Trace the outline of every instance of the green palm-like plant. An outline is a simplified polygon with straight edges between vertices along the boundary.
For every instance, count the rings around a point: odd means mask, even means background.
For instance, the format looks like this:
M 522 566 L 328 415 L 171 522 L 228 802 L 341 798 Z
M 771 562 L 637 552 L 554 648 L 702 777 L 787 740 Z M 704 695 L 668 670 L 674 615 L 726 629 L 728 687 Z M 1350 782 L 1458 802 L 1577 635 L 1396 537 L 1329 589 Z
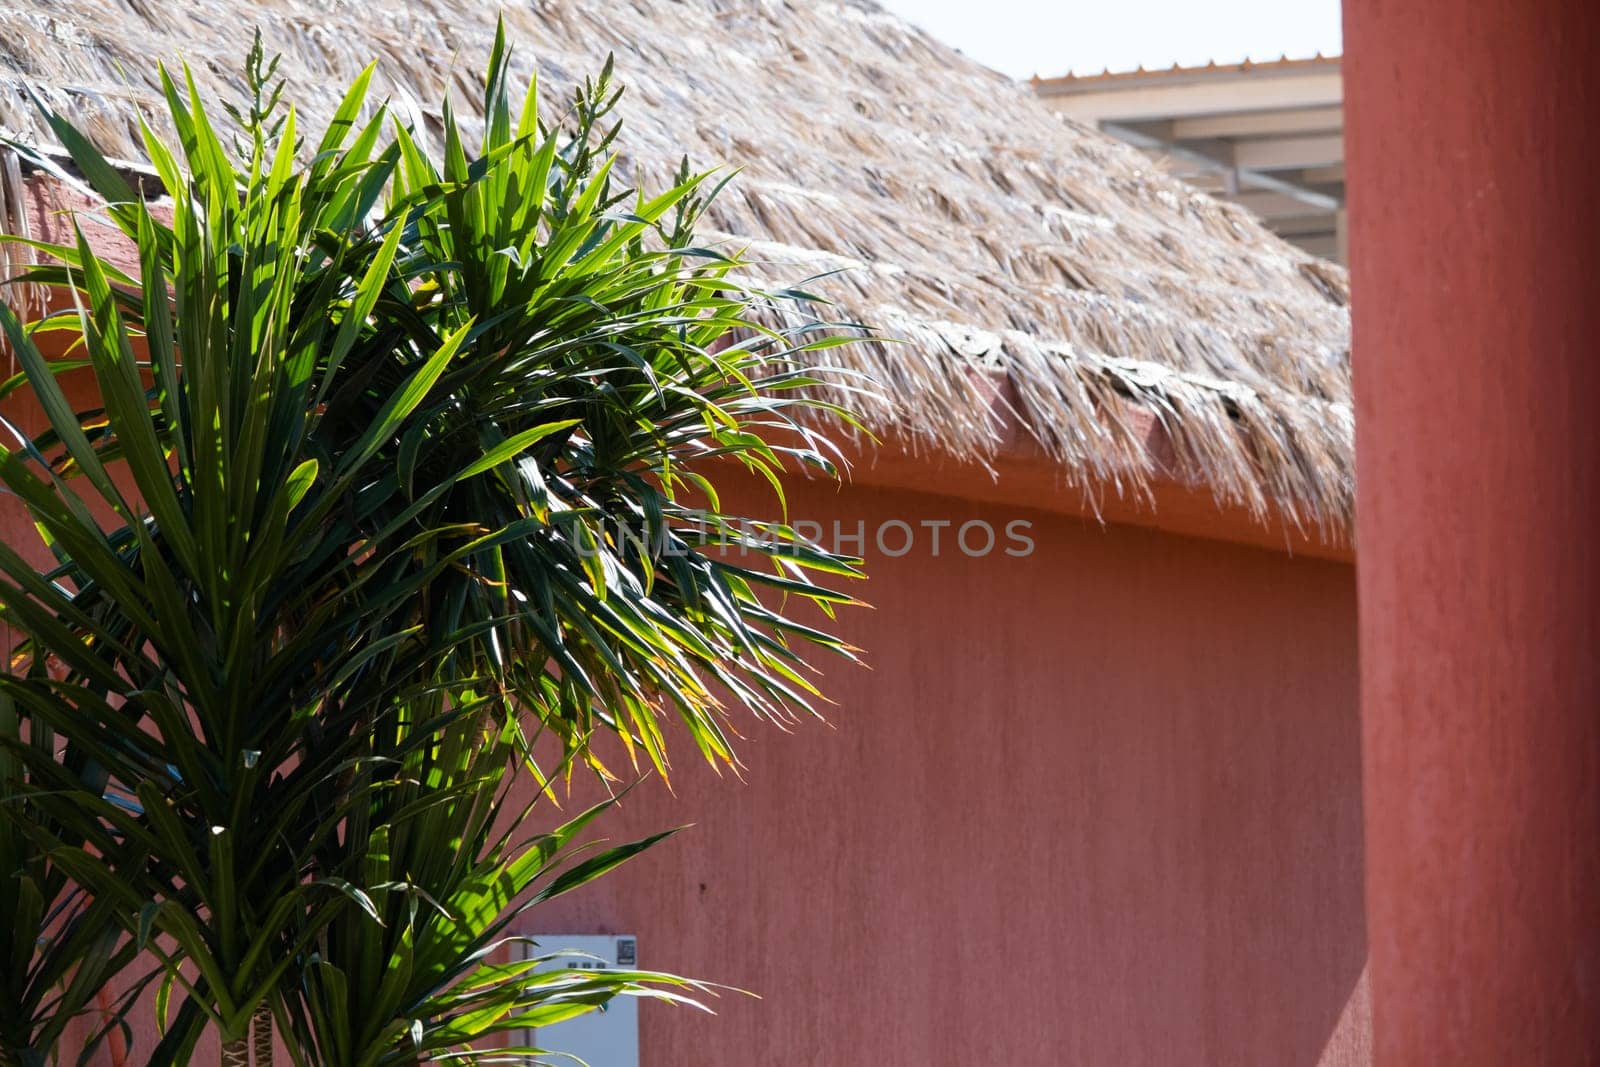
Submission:
M 0 738 L 20 768 L 5 818 L 132 948 L 162 967 L 162 1015 L 174 989 L 184 998 L 152 1062 L 181 1062 L 209 1024 L 238 1063 L 252 1022 L 271 1014 L 316 1063 L 411 1061 L 505 1031 L 514 1011 L 570 1012 L 649 987 L 645 975 L 538 977 L 484 956 L 537 887 L 564 890 L 598 875 L 642 845 L 607 851 L 555 873 L 584 818 L 524 847 L 492 830 L 505 774 L 550 775 L 534 761 L 527 724 L 553 732 L 576 760 L 600 727 L 666 770 L 660 718 L 674 711 L 707 757 L 731 762 L 727 701 L 775 718 L 808 709 L 815 693 L 796 642 L 849 654 L 849 647 L 786 610 L 789 600 L 830 609 L 850 598 L 813 582 L 811 573 L 854 574 L 851 562 L 804 545 L 785 524 L 723 514 L 711 476 L 730 463 L 778 481 L 791 462 L 832 470 L 801 355 L 838 343 L 837 335 L 768 330 L 762 310 L 779 299 L 741 286 L 733 259 L 693 245 L 708 176 L 687 174 L 654 198 L 615 184 L 609 72 L 578 95 L 564 127 L 541 122 L 531 89 L 513 118 L 500 38 L 486 78 L 485 132 L 473 159 L 447 111 L 442 162 L 381 112 L 363 121 L 368 70 L 351 89 L 320 142 L 304 151 L 257 51 L 239 158 L 231 157 L 193 86 L 163 78 L 178 149 L 145 132 L 149 154 L 174 203 L 164 223 L 76 129 L 52 116 L 56 133 L 139 255 L 138 277 L 119 273 L 85 240 L 39 247 L 51 261 L 26 277 L 71 295 L 73 308 L 26 326 L 0 306 L 0 329 L 23 369 L 3 390 L 31 392 L 50 427 L 32 438 L 6 423 L 0 482 L 30 514 L 58 565 L 42 576 L 10 548 L 0 549 L 0 613 L 27 638 L 0 686 L 20 725 Z M 72 368 L 92 374 L 99 403 L 78 412 L 57 378 Z M 63 331 L 81 358 L 50 361 L 36 344 L 42 330 Z
M 297 1061 L 339 1067 L 403 1064 L 480 1049 L 517 1031 L 561 1021 L 625 994 L 680 1001 L 707 991 L 706 986 L 656 973 L 589 969 L 534 972 L 547 958 L 508 959 L 525 939 L 508 929 L 528 908 L 591 882 L 667 835 L 603 849 L 579 846 L 581 833 L 616 801 L 607 801 L 550 830 L 530 832 L 533 804 L 514 810 L 508 796 L 516 778 L 506 772 L 523 754 L 510 727 L 486 744 L 455 731 L 438 734 L 430 744 L 406 744 L 406 724 L 392 725 L 399 774 L 383 777 L 343 843 L 326 849 L 328 866 L 369 891 L 382 920 L 351 908 L 319 931 L 314 948 L 297 959 L 278 1009 Z M 499 1047 L 494 1056 L 537 1055 L 537 1049 Z
M 61 1045 L 67 1026 L 77 1017 L 96 1008 L 105 984 L 123 972 L 134 956 L 132 943 L 121 936 L 111 902 L 86 895 L 50 857 L 56 842 L 78 840 L 69 827 L 58 826 L 30 804 L 29 795 L 39 789 L 67 788 L 97 792 L 105 788 L 104 770 L 82 759 L 51 759 L 56 740 L 47 726 L 35 723 L 25 737 L 23 720 L 10 696 L 0 695 L 0 785 L 0 911 L 10 935 L 0 949 L 5 955 L 0 972 L 0 1063 L 42 1067 L 49 1052 Z M 31 746 L 52 773 L 39 777 L 15 752 L 16 745 Z

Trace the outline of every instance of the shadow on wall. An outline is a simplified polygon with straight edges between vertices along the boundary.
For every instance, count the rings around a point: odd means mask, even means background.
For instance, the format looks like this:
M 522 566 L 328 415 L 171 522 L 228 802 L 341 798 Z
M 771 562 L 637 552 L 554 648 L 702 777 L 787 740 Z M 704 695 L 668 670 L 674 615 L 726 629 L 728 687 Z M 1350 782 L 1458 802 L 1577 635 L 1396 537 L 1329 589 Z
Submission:
M 1073 1064 L 1349 1067 L 1370 1062 L 1362 886 L 1361 786 L 1353 568 L 1216 543 L 905 493 L 802 486 L 791 497 L 795 513 L 884 523 L 1028 519 L 1036 549 L 1024 558 L 916 550 L 895 559 L 869 554 L 871 610 L 845 616 L 846 634 L 868 651 L 869 671 L 825 664 L 833 727 L 806 723 L 788 737 L 761 726 L 745 731 L 746 783 L 716 778 L 681 749 L 672 794 L 652 782 L 628 799 L 625 834 L 690 822 L 697 825 L 602 885 L 534 921 L 546 931 L 637 933 L 642 964 L 724 981 L 767 998 L 723 997 L 716 1018 L 646 1004 L 642 1026 L 644 1065 Z

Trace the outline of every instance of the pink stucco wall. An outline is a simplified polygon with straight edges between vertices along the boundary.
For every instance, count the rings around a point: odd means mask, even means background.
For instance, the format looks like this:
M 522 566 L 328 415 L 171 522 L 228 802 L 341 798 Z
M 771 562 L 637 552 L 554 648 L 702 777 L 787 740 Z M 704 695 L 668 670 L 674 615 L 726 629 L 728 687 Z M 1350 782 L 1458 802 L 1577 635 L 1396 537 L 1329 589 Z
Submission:
M 832 665 L 823 684 L 838 704 L 828 726 L 748 730 L 746 784 L 713 775 L 684 749 L 669 792 L 649 782 L 626 801 L 625 833 L 696 824 L 595 888 L 540 912 L 527 931 L 636 933 L 642 964 L 748 988 L 765 998 L 723 997 L 717 1018 L 646 1004 L 642 1024 L 646 1067 L 835 1064 L 1337 1065 L 1368 1063 L 1362 904 L 1361 791 L 1353 568 L 1214 542 L 900 491 L 809 486 L 793 495 L 796 516 L 855 522 L 1031 518 L 1037 547 L 1031 557 L 872 556 L 865 594 L 875 608 L 844 615 L 845 632 L 868 652 L 870 671 Z
M 671 793 L 647 782 L 606 831 L 619 838 L 685 822 L 695 826 L 591 889 L 537 911 L 524 932 L 629 932 L 640 936 L 641 964 L 748 988 L 764 999 L 724 996 L 715 1018 L 646 1004 L 642 1020 L 645 1067 L 884 1064 L 1365 1065 L 1359 731 L 1356 711 L 1353 576 L 1350 566 L 1049 514 L 987 508 L 913 493 L 806 488 L 795 494 L 796 515 L 856 519 L 1032 519 L 1033 556 L 872 558 L 871 610 L 845 613 L 844 630 L 869 653 L 870 670 L 834 664 L 826 675 L 832 725 L 808 724 L 787 735 L 757 725 L 746 732 L 746 783 L 714 775 L 682 746 Z
M 1347 0 L 1345 24 L 1358 494 L 1368 887 L 1377 1047 L 1383 1067 L 1600 1064 L 1600 564 L 1595 522 L 1600 512 L 1600 362 L 1595 250 L 1600 234 L 1595 116 L 1600 114 L 1600 7 L 1589 0 Z
M 688 822 L 695 826 L 591 889 L 533 914 L 524 933 L 630 932 L 639 936 L 641 964 L 751 989 L 764 999 L 724 996 L 714 1017 L 646 1004 L 642 1024 L 645 1067 L 752 1067 L 756 1065 L 1236 1065 L 1344 1067 L 1369 1063 L 1362 886 L 1361 777 L 1352 565 L 1023 507 L 993 494 L 985 503 L 866 484 L 837 489 L 815 483 L 793 487 L 793 517 L 852 528 L 898 518 L 921 531 L 923 520 L 1031 520 L 1032 555 L 968 558 L 945 537 L 936 558 L 924 537 L 900 559 L 869 550 L 868 610 L 845 611 L 840 624 L 871 665 L 826 664 L 831 724 L 806 723 L 790 734 L 750 723 L 742 749 L 746 782 L 715 776 L 680 743 L 673 788 L 647 782 L 606 831 L 619 838 Z M 15 544 L 32 541 L 13 508 L 0 500 L 0 535 Z M 1071 510 L 1041 487 L 1022 498 Z M 934 484 L 969 497 L 962 479 L 941 475 Z

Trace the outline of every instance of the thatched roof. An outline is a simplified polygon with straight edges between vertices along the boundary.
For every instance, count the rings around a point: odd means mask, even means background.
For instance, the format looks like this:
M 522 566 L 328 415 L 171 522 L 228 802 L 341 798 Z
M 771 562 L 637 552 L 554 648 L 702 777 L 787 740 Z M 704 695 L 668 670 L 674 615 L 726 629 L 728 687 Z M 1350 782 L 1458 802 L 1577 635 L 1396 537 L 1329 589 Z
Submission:
M 1160 463 L 1124 412 L 1131 402 L 1156 412 L 1180 461 L 1175 475 L 1208 485 L 1221 500 L 1345 533 L 1354 476 L 1345 273 L 1275 238 L 1243 211 L 1194 192 L 1131 149 L 1053 115 L 1023 87 L 985 69 L 866 0 L 529 0 L 504 8 L 523 70 L 539 65 L 542 87 L 561 93 L 615 52 L 619 79 L 627 85 L 624 140 L 639 169 L 664 175 L 685 152 L 695 164 L 733 163 L 745 168 L 712 216 L 717 227 L 748 244 L 765 277 L 785 281 L 846 267 L 819 287 L 850 317 L 910 343 L 838 349 L 882 383 L 885 399 L 867 421 L 916 447 L 981 459 L 999 439 L 994 386 L 975 367 L 1008 378 L 1016 418 L 1060 464 L 1065 481 L 1084 486 L 1137 485 Z M 185 56 L 206 92 L 236 101 L 251 15 L 219 0 L 0 0 L 0 126 L 25 139 L 47 139 L 23 84 L 92 133 L 110 156 L 139 157 L 135 114 L 160 121 L 154 59 Z M 498 6 L 481 0 L 260 0 L 249 7 L 287 75 L 305 127 L 313 127 L 364 63 L 380 58 L 379 91 L 433 106 L 448 88 L 463 109 L 479 95 L 471 80 L 487 56 Z

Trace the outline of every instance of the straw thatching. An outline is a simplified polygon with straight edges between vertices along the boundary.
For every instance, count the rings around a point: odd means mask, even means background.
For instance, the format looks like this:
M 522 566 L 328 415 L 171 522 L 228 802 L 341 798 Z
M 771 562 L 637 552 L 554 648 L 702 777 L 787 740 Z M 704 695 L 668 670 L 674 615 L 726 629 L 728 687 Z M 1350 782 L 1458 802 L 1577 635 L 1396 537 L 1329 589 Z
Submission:
M 626 86 L 624 139 L 637 170 L 663 177 L 685 152 L 695 164 L 733 163 L 744 168 L 713 214 L 714 224 L 749 247 L 763 277 L 784 282 L 843 267 L 819 287 L 850 317 L 909 343 L 847 347 L 845 356 L 882 384 L 867 424 L 913 446 L 981 460 L 996 448 L 1002 419 L 979 367 L 1008 378 L 1017 421 L 1060 463 L 1064 482 L 1085 487 L 1140 486 L 1159 464 L 1126 408 L 1139 404 L 1159 417 L 1179 461 L 1164 473 L 1207 485 L 1223 501 L 1315 525 L 1334 538 L 1348 530 L 1353 471 L 1345 273 L 1276 239 L 1242 210 L 1196 193 L 1129 148 L 1054 116 L 1028 93 L 865 0 L 526 0 L 504 8 L 520 63 L 555 97 L 613 53 Z M 379 89 L 413 109 L 451 94 L 463 108 L 478 96 L 472 79 L 488 52 L 498 6 L 478 0 L 271 0 L 237 8 L 221 0 L 0 0 L 0 125 L 21 138 L 48 142 L 24 85 L 90 132 L 110 156 L 139 157 L 136 115 L 160 123 L 153 60 L 184 55 L 205 91 L 228 101 L 242 97 L 239 69 L 252 22 L 258 22 L 311 128 L 365 62 L 380 58 Z

